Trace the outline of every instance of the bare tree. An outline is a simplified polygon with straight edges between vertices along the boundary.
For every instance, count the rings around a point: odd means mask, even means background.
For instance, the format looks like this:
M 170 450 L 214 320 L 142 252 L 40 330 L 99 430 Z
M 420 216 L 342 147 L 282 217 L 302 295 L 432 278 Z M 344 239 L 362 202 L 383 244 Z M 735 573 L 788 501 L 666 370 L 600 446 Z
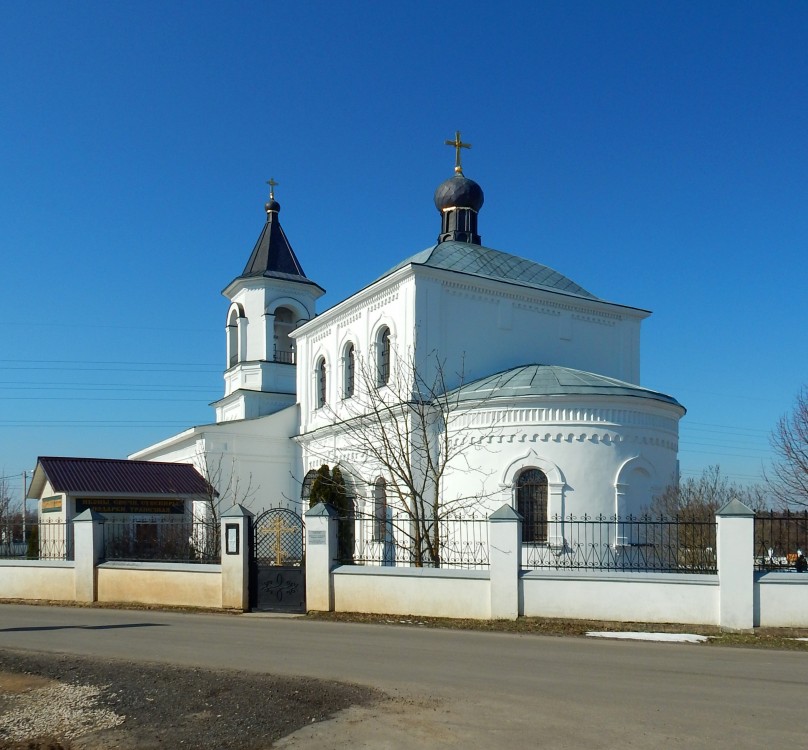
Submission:
M 690 477 L 677 484 L 668 486 L 661 496 L 654 499 L 648 509 L 650 541 L 658 546 L 664 564 L 692 570 L 711 568 L 715 565 L 716 535 L 715 514 L 724 504 L 736 498 L 756 512 L 761 512 L 767 506 L 765 493 L 760 485 L 742 486 L 732 482 L 721 471 L 718 465 L 706 467 L 699 477 Z
M 770 443 L 776 454 L 770 473 L 766 477 L 773 493 L 778 499 L 783 507 L 808 506 L 808 386 L 803 386 L 798 395 L 794 406 L 791 412 L 782 416 L 770 436 Z
M 11 545 L 12 539 L 11 515 L 12 517 L 11 499 L 7 477 L 0 477 L 0 546 Z
M 214 456 L 206 452 L 199 452 L 193 462 L 206 482 L 206 490 L 204 498 L 195 502 L 193 506 L 193 522 L 204 527 L 195 536 L 202 555 L 206 557 L 215 557 L 220 551 L 221 517 L 223 512 L 238 503 L 248 508 L 258 488 L 252 488 L 252 474 L 244 481 L 237 472 L 234 460 L 227 461 L 223 455 Z
M 395 512 L 377 520 L 380 526 L 395 524 L 395 530 L 407 539 L 412 562 L 415 566 L 441 565 L 442 531 L 448 518 L 455 518 L 478 507 L 484 495 L 482 491 L 469 496 L 448 497 L 445 487 L 448 475 L 453 472 L 485 474 L 468 462 L 469 444 L 457 438 L 459 421 L 466 415 L 471 404 L 464 401 L 459 387 L 448 388 L 448 382 L 463 384 L 463 371 L 447 376 L 444 362 L 434 355 L 422 368 L 417 365 L 413 356 L 394 356 L 391 365 L 381 376 L 376 363 L 357 357 L 355 363 L 355 387 L 351 397 L 341 401 L 337 410 L 324 404 L 335 427 L 336 442 L 370 473 L 383 481 L 384 500 Z M 333 463 L 334 452 L 325 447 L 319 457 Z M 309 450 L 316 453 L 319 449 L 310 443 Z M 491 434 L 497 425 L 485 428 Z M 482 398 L 472 404 L 479 407 Z
M 704 469 L 700 477 L 690 477 L 674 485 L 669 485 L 661 496 L 654 499 L 648 511 L 653 514 L 660 514 L 689 521 L 710 521 L 721 507 L 735 497 L 756 512 L 766 509 L 767 503 L 764 490 L 760 485 L 744 486 L 731 482 L 727 476 L 723 475 L 719 466 L 713 465 Z
M 2 475 L 0 470 L 0 556 L 15 556 L 17 552 L 17 545 L 23 545 L 23 528 L 22 503 L 13 499 L 8 477 Z

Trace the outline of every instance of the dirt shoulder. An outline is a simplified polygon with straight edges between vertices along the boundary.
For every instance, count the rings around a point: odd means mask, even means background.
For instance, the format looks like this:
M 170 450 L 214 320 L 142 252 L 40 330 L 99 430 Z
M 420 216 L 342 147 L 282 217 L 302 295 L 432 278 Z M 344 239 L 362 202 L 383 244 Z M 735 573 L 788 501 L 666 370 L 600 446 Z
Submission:
M 72 656 L 0 650 L 0 750 L 150 750 L 169 747 L 264 749 L 301 728 L 326 720 L 348 707 L 366 707 L 384 699 L 380 692 L 361 686 L 303 678 L 294 678 L 114 661 L 101 661 Z
M 794 640 L 800 638 L 808 638 L 808 628 L 757 628 L 753 631 L 736 633 L 724 632 L 716 626 L 586 620 L 571 620 L 551 618 L 520 618 L 516 620 L 483 620 L 436 618 L 413 616 L 383 615 L 356 613 L 308 612 L 307 618 L 324 621 L 345 622 L 412 627 L 425 627 L 447 629 L 565 637 L 576 636 L 584 637 L 590 631 L 622 632 L 629 631 L 668 633 L 686 633 L 710 636 L 704 645 L 717 646 L 733 646 L 808 651 L 808 641 Z

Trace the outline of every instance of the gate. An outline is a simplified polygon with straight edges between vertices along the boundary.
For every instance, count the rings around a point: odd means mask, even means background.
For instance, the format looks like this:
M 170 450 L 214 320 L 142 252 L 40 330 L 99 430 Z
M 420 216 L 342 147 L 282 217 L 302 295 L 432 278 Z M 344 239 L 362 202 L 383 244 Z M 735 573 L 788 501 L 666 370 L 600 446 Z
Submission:
M 304 529 L 302 517 L 293 511 L 281 507 L 265 511 L 254 520 L 250 561 L 250 606 L 252 610 L 297 613 L 306 612 L 305 601 Z

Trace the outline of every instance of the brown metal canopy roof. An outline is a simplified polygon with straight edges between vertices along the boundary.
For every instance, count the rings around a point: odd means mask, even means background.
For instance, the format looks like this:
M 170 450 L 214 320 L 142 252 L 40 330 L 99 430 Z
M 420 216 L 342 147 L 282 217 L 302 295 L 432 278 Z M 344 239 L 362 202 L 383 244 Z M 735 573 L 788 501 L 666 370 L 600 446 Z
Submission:
M 41 494 L 46 478 L 51 484 L 54 491 L 72 494 L 147 495 L 190 496 L 208 496 L 214 491 L 193 465 L 189 464 L 96 458 L 62 457 L 39 457 L 37 466 L 28 497 L 37 497 Z

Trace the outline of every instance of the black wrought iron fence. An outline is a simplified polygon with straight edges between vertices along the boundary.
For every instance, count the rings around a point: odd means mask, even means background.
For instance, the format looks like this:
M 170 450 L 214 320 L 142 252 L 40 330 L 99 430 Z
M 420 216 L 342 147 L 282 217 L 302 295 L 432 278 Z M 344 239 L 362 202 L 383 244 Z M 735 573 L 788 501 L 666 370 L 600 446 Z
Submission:
M 356 512 L 339 517 L 339 559 L 341 563 L 374 566 L 396 566 L 475 569 L 489 567 L 488 519 L 476 517 L 461 517 L 417 522 L 408 516 L 396 516 L 389 510 L 384 518 L 371 513 Z
M 547 522 L 547 542 L 523 544 L 523 562 L 528 569 L 556 569 L 634 571 L 648 571 L 672 573 L 717 573 L 716 521 L 660 517 L 621 517 L 600 515 L 592 517 L 585 515 L 564 517 L 555 516 Z
M 760 571 L 785 571 L 808 572 L 808 511 L 792 512 L 788 511 L 757 513 L 754 524 L 754 544 L 755 568 Z
M 194 563 L 219 563 L 221 559 L 220 544 L 220 527 L 218 523 L 196 521 L 185 519 L 160 519 L 156 520 L 130 520 L 126 521 L 108 520 L 103 524 L 103 554 L 105 560 L 181 562 Z
M 0 534 L 0 559 L 61 560 L 73 560 L 73 527 L 71 522 L 61 521 L 28 522 L 23 530 L 21 523 L 18 528 L 4 529 L 5 533 Z

